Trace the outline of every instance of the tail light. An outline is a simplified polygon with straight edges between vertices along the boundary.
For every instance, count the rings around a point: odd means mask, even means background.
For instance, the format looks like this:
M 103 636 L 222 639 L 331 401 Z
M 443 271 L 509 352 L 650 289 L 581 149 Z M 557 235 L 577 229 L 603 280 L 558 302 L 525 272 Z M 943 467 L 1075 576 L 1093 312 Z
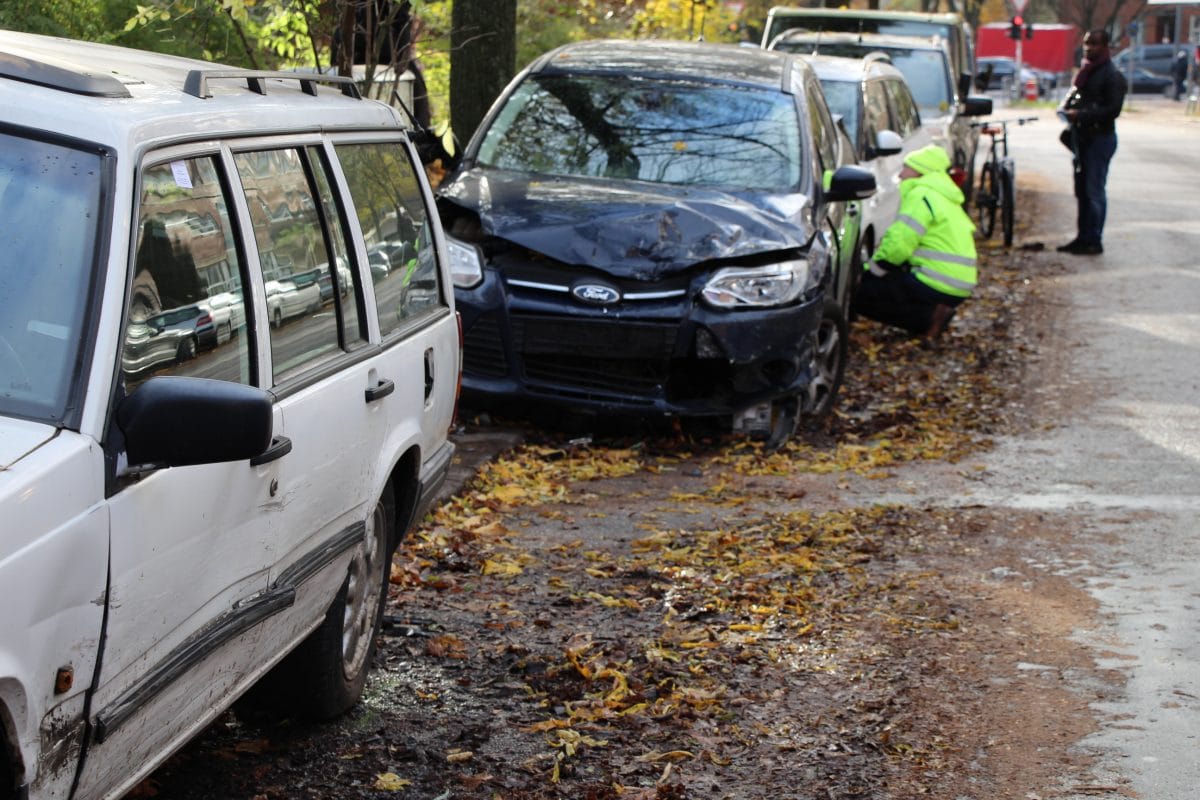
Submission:
M 951 178 L 956 185 L 961 188 L 965 184 L 967 175 L 966 171 L 962 167 L 954 166 L 949 169 L 948 172 Z
M 213 323 L 213 319 L 210 313 L 204 313 L 198 318 L 197 323 L 199 325 L 207 325 Z

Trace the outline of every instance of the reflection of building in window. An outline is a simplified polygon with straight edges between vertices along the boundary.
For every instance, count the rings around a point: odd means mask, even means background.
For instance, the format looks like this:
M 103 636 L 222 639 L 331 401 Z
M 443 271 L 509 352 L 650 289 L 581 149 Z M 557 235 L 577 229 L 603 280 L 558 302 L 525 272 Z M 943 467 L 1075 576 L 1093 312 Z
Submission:
M 130 315 L 132 320 L 140 321 L 157 312 L 185 305 L 206 298 L 207 293 L 198 276 L 195 263 L 189 250 L 168 237 L 166 224 L 159 218 L 153 217 L 144 221 L 136 255 Z

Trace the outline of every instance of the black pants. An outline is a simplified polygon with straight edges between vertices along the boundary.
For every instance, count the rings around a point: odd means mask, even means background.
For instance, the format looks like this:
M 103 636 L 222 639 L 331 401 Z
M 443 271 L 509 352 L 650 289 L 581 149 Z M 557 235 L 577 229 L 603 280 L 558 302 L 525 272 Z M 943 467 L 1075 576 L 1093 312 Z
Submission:
M 1077 199 L 1077 239 L 1080 244 L 1101 244 L 1107 209 L 1106 184 L 1109 166 L 1117 148 L 1117 137 L 1115 133 L 1103 133 L 1090 136 L 1078 136 L 1078 162 L 1075 174 L 1075 195 Z
M 912 336 L 924 335 L 930 327 L 934 308 L 940 304 L 956 308 L 965 298 L 946 295 L 931 288 L 910 274 L 905 268 L 895 268 L 880 277 L 865 271 L 853 298 L 853 310 L 860 315 L 879 322 L 904 329 Z

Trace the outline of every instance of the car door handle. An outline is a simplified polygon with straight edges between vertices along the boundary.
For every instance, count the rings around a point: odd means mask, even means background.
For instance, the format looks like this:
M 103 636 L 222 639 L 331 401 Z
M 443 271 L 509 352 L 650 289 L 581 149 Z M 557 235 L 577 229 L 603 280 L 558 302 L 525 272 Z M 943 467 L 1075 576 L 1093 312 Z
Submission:
M 383 398 L 391 394 L 395 389 L 395 385 L 393 381 L 388 379 L 381 379 L 376 385 L 365 390 L 365 396 L 366 402 L 370 403 Z
M 432 394 L 434 386 L 435 371 L 434 362 L 434 353 L 431 347 L 424 352 L 424 398 L 427 402 Z
M 267 450 L 257 456 L 250 458 L 250 466 L 258 466 L 279 459 L 291 452 L 292 448 L 292 441 L 288 438 L 284 436 L 275 436 Z

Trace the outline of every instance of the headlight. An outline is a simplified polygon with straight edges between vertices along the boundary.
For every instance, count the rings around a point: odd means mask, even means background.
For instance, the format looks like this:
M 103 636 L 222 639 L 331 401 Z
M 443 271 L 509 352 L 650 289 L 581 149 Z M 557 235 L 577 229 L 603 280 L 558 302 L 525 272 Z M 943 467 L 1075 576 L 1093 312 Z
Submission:
M 724 268 L 715 273 L 702 290 L 702 295 L 706 302 L 717 308 L 761 307 L 772 307 L 788 304 L 816 285 L 820 278 L 819 272 L 812 269 L 807 259 L 796 259 L 756 268 Z
M 474 246 L 447 236 L 446 240 L 450 269 L 453 285 L 459 288 L 469 289 L 483 282 L 482 256 L 478 248 Z

